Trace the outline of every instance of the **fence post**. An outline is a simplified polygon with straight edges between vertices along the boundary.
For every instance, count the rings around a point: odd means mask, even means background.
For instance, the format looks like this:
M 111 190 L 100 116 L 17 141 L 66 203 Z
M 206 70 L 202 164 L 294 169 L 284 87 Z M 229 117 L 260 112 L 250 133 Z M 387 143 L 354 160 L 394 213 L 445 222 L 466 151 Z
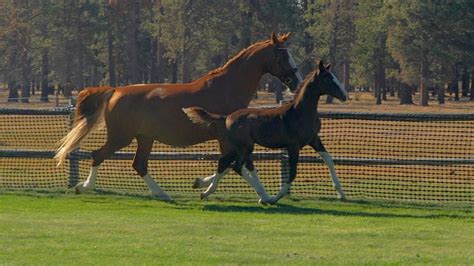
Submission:
M 280 170 L 281 174 L 280 185 L 280 189 L 283 185 L 283 182 L 289 180 L 289 164 L 288 153 L 286 149 L 282 149 L 281 151 Z M 288 191 L 288 194 L 291 194 L 291 187 Z
M 78 154 L 79 148 L 74 150 L 70 153 L 69 157 L 69 187 L 75 187 L 79 182 L 79 158 Z M 74 117 L 74 109 L 72 108 L 70 109 L 69 120 L 69 129 L 71 130 L 73 125 Z

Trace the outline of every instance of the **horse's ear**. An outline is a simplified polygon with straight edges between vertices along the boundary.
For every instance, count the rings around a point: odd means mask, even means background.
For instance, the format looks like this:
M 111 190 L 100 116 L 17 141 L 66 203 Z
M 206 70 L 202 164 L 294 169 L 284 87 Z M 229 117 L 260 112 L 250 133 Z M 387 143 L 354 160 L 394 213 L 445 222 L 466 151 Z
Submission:
M 277 35 L 274 33 L 276 32 L 272 32 L 271 37 L 273 45 L 274 44 L 278 44 L 279 42 Z
M 325 68 L 323 60 L 320 60 L 318 64 L 318 68 L 320 72 L 322 72 L 326 70 L 326 66 Z
M 328 72 L 331 68 L 331 64 L 329 64 L 326 66 L 326 70 L 328 70 Z
M 291 32 L 289 32 L 284 34 L 279 38 L 281 42 L 286 42 L 291 35 Z

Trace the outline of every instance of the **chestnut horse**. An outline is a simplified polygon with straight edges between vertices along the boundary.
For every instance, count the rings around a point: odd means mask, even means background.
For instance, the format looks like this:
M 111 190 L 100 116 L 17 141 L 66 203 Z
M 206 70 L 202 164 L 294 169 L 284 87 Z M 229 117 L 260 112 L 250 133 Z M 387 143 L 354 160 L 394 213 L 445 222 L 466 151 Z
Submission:
M 240 170 L 240 174 L 252 185 L 259 196 L 261 203 L 274 204 L 288 192 L 297 172 L 297 164 L 300 151 L 304 146 L 308 145 L 318 152 L 330 169 L 330 174 L 341 199 L 345 196 L 335 171 L 333 160 L 323 145 L 318 134 L 321 127 L 321 123 L 317 115 L 317 105 L 321 95 L 328 94 L 342 101 L 347 100 L 347 93 L 333 73 L 320 61 L 317 69 L 308 76 L 298 91 L 293 101 L 280 107 L 268 109 L 247 108 L 239 110 L 229 115 L 220 115 L 212 114 L 199 107 L 184 108 L 183 110 L 193 122 L 207 125 L 208 128 L 214 128 L 218 135 L 221 142 L 227 142 L 231 143 L 232 148 L 222 155 L 218 163 L 217 173 L 206 191 L 201 194 L 201 198 L 206 197 L 217 189 L 218 182 L 227 172 L 231 164 L 235 162 L 234 169 Z M 255 143 L 268 148 L 285 148 L 288 152 L 290 171 L 289 180 L 282 179 L 282 185 L 278 194 L 274 197 L 268 196 L 259 180 L 256 170 L 250 157 Z
M 153 196 L 166 201 L 171 201 L 170 197 L 155 181 L 148 172 L 147 163 L 155 139 L 167 145 L 184 147 L 217 138 L 214 131 L 202 127 L 191 122 L 181 110 L 182 107 L 199 106 L 216 113 L 228 114 L 236 110 L 247 107 L 256 91 L 259 81 L 266 72 L 277 77 L 293 91 L 301 81 L 301 76 L 290 53 L 284 45 L 290 34 L 285 34 L 279 37 L 273 32 L 271 38 L 254 44 L 243 50 L 221 67 L 190 83 L 184 84 L 140 84 L 114 88 L 108 87 L 89 88 L 79 93 L 73 129 L 64 137 L 55 157 L 61 164 L 70 152 L 78 147 L 80 142 L 104 119 L 107 130 L 107 142 L 99 149 L 92 152 L 92 163 L 89 176 L 85 182 L 80 182 L 76 187 L 76 193 L 94 189 L 99 165 L 116 151 L 128 145 L 136 138 L 138 145 L 133 162 L 133 167 L 149 187 Z M 220 144 L 221 152 L 226 152 L 228 147 Z

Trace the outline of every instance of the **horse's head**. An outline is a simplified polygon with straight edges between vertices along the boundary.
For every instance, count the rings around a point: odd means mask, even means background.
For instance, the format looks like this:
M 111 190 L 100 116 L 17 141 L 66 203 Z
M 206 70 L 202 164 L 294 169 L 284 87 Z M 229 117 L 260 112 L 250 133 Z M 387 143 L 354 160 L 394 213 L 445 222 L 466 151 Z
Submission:
M 321 59 L 318 64 L 318 68 L 315 74 L 314 80 L 316 85 L 319 89 L 321 95 L 330 95 L 338 99 L 343 102 L 347 100 L 348 97 L 347 92 L 344 87 L 339 81 L 335 75 L 330 71 L 330 65 L 325 66 Z
M 266 48 L 266 53 L 267 58 L 265 67 L 267 72 L 277 77 L 292 91 L 294 91 L 302 81 L 302 77 L 300 72 L 291 54 L 288 49 L 284 44 L 290 36 L 290 32 L 278 37 L 273 31 L 270 44 Z

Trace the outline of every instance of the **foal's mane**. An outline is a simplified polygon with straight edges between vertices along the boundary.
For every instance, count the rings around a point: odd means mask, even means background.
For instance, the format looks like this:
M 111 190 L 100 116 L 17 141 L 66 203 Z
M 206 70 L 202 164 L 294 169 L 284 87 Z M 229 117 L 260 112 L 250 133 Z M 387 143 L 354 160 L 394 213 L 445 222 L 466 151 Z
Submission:
M 248 47 L 243 49 L 236 55 L 230 59 L 222 66 L 210 71 L 206 76 L 207 76 L 220 73 L 221 72 L 228 68 L 229 66 L 230 65 L 241 58 L 246 52 L 251 50 L 258 46 L 265 44 L 268 44 L 272 42 L 272 40 L 265 40 L 253 44 Z
M 296 106 L 301 102 L 304 94 L 307 88 L 309 83 L 314 80 L 314 79 L 317 75 L 317 70 L 314 70 L 307 75 L 302 83 L 297 90 L 293 101 L 293 105 Z

